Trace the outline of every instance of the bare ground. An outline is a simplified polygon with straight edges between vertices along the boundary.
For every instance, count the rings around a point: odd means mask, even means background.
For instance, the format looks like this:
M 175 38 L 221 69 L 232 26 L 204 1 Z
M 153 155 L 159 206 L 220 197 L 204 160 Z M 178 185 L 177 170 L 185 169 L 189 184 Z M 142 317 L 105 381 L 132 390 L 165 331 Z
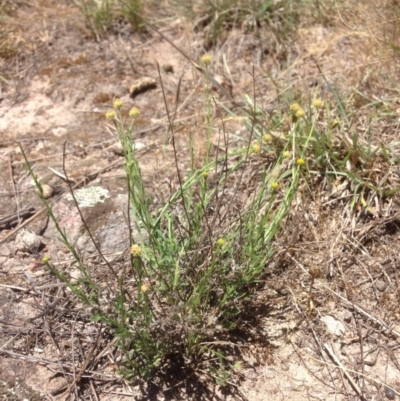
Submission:
M 204 375 L 186 377 L 184 371 L 167 372 L 153 383 L 127 383 L 116 374 L 113 340 L 95 324 L 87 323 L 88 310 L 75 311 L 69 296 L 50 276 L 40 263 L 43 255 L 51 252 L 61 265 L 69 267 L 69 257 L 56 240 L 54 231 L 43 212 L 24 228 L 40 237 L 42 242 L 26 253 L 15 234 L 23 232 L 17 221 L 2 224 L 0 234 L 0 394 L 4 400 L 98 399 L 103 400 L 152 399 L 342 400 L 395 398 L 400 389 L 399 342 L 399 196 L 386 198 L 370 195 L 370 209 L 349 207 L 348 200 L 354 189 L 344 180 L 331 189 L 324 180 L 315 181 L 312 188 L 304 183 L 284 228 L 276 240 L 276 251 L 262 286 L 258 289 L 256 306 L 246 322 L 248 331 L 240 334 L 243 346 L 234 354 L 243 363 L 228 391 L 215 385 Z M 37 212 L 43 208 L 25 169 L 18 143 L 22 144 L 37 173 L 54 190 L 53 203 L 63 223 L 92 261 L 100 263 L 81 234 L 80 219 L 63 197 L 67 184 L 48 168 L 62 172 L 62 144 L 67 141 L 66 168 L 71 179 L 107 188 L 112 197 L 85 213 L 106 255 L 119 267 L 126 250 L 125 233 L 119 229 L 124 220 L 119 196 L 124 196 L 122 158 L 115 146 L 116 138 L 103 117 L 115 97 L 142 111 L 135 140 L 146 182 L 155 202 L 163 202 L 163 188 L 175 185 L 167 120 L 160 86 L 131 100 L 127 91 L 134 80 L 145 75 L 159 80 L 156 63 L 173 66 L 174 73 L 161 72 L 169 109 L 177 108 L 178 155 L 185 169 L 189 132 L 200 133 L 203 127 L 202 77 L 185 58 L 151 29 L 134 35 L 122 20 L 104 40 L 94 42 L 79 11 L 70 3 L 47 0 L 30 2 L 10 2 L 3 20 L 7 35 L 5 49 L 0 58 L 0 130 L 0 192 L 1 218 L 32 208 Z M 354 125 L 365 144 L 370 136 L 373 143 L 384 142 L 397 156 L 399 108 L 395 81 L 398 62 L 383 44 L 380 27 L 390 20 L 381 5 L 352 5 L 323 10 L 329 17 L 302 24 L 290 44 L 283 45 L 267 31 L 258 36 L 241 29 L 231 30 L 213 52 L 212 74 L 220 75 L 238 103 L 254 91 L 259 103 L 269 110 L 283 106 L 276 101 L 283 92 L 312 94 L 318 86 L 321 96 L 329 98 L 329 85 L 336 85 L 346 94 L 345 101 L 354 105 Z M 193 32 L 189 23 L 176 16 L 161 28 L 162 33 L 197 60 L 204 51 L 204 34 Z M 395 187 L 399 180 L 397 165 L 376 161 L 375 173 Z M 375 118 L 365 106 L 371 101 L 381 102 L 387 109 L 386 117 Z M 237 121 L 227 123 L 228 132 L 244 136 L 246 131 Z M 310 266 L 319 267 L 310 298 Z M 384 33 L 396 42 L 396 31 L 386 24 Z M 215 88 L 214 96 L 230 108 L 230 102 Z M 254 159 L 252 167 L 257 170 L 260 161 Z

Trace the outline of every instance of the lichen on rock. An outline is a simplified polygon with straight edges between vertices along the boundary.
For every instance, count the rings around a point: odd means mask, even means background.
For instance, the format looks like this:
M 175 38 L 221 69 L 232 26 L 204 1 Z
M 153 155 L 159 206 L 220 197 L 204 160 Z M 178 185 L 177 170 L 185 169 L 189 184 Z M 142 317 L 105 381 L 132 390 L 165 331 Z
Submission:
M 92 186 L 94 187 L 89 187 L 78 189 L 74 194 L 80 208 L 82 208 L 95 206 L 97 203 L 101 202 L 103 203 L 106 199 L 110 197 L 110 194 L 108 190 L 102 187 L 96 186 Z M 68 194 L 67 197 L 68 200 L 73 200 L 72 194 Z

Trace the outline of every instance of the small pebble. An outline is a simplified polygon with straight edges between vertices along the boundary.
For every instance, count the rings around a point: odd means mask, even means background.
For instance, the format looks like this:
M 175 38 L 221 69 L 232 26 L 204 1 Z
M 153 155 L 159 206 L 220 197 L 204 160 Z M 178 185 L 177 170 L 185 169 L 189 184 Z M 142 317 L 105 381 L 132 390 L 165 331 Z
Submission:
M 384 386 L 384 391 L 387 398 L 391 400 L 395 399 L 395 393 L 392 389 L 387 386 Z
M 346 323 L 350 323 L 352 318 L 352 313 L 350 311 L 346 311 L 343 316 L 343 318 Z
M 375 284 L 376 288 L 381 292 L 384 292 L 386 289 L 388 285 L 385 281 L 381 280 L 377 280 Z
M 42 186 L 43 194 L 44 198 L 47 199 L 51 197 L 52 197 L 53 193 L 54 192 L 52 187 L 51 186 L 47 184 L 43 184 Z
M 17 249 L 18 250 L 22 252 L 28 252 L 32 253 L 37 251 L 39 248 L 41 244 L 41 237 L 32 232 L 31 232 L 27 230 L 21 230 L 17 235 L 15 241 L 15 245 Z
M 162 67 L 163 70 L 167 73 L 173 73 L 174 71 L 173 66 L 170 64 L 164 64 Z
M 122 156 L 124 154 L 121 143 L 119 142 L 117 142 L 109 148 L 113 153 L 119 156 Z

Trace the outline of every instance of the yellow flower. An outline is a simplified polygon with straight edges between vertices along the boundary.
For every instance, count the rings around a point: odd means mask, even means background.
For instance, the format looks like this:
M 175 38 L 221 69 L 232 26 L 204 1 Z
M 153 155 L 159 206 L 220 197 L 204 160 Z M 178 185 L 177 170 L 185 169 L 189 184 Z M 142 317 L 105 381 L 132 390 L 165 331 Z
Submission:
M 137 119 L 135 118 L 139 117 L 140 113 L 139 109 L 135 107 L 134 107 L 129 111 L 129 116 L 133 119 Z
M 290 151 L 284 151 L 283 153 L 283 157 L 288 158 L 289 158 L 291 154 Z
M 297 160 L 297 165 L 301 166 L 305 164 L 305 160 L 301 158 L 300 158 L 298 159 Z
M 203 173 L 202 171 L 202 176 L 206 179 L 208 176 L 208 171 L 204 171 Z
M 271 184 L 271 188 L 276 189 L 280 186 L 279 185 L 277 182 L 274 182 Z
M 109 120 L 114 120 L 116 118 L 116 114 L 114 110 L 108 110 L 106 113 L 106 118 Z
M 266 143 L 271 143 L 273 139 L 273 137 L 269 134 L 264 134 L 262 138 L 263 142 Z
M 305 111 L 301 108 L 300 108 L 295 112 L 295 116 L 298 118 L 301 118 L 305 116 Z
M 123 104 L 122 100 L 118 99 L 115 99 L 113 104 L 114 108 L 118 109 L 122 108 Z
M 294 103 L 290 105 L 290 110 L 293 114 L 297 114 L 296 113 L 300 108 L 301 110 L 301 106 L 297 103 Z
M 206 66 L 210 64 L 212 60 L 211 56 L 208 54 L 204 54 L 201 58 L 202 63 L 206 65 Z
M 313 107 L 318 110 L 319 109 L 321 109 L 324 105 L 324 103 L 322 99 L 321 99 L 318 98 L 313 101 Z
M 134 243 L 131 247 L 131 251 L 130 249 L 131 254 L 135 257 L 140 257 L 142 253 L 142 250 L 139 245 L 135 244 Z
M 225 243 L 226 242 L 223 238 L 219 238 L 217 241 L 217 245 L 220 247 L 222 247 Z
M 305 116 L 305 112 L 303 108 L 297 103 L 294 103 L 290 106 L 290 110 L 294 118 L 301 118 Z
M 48 263 L 49 259 L 49 257 L 48 256 L 44 256 L 42 259 L 42 261 L 44 264 Z
M 251 149 L 253 153 L 258 154 L 261 152 L 261 146 L 257 143 L 256 143 L 252 145 Z
M 144 283 L 141 287 L 141 292 L 144 293 L 148 292 L 149 288 L 149 285 L 145 284 Z

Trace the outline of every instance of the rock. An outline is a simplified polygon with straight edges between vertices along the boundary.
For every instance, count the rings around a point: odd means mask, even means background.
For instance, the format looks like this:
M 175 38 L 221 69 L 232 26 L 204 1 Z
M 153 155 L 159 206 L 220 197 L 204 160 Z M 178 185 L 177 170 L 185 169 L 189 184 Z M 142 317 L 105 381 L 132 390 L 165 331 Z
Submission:
M 46 184 L 44 184 L 42 185 L 43 195 L 45 199 L 47 199 L 51 197 L 52 197 L 53 193 L 54 193 L 53 189 L 50 185 Z
M 121 143 L 119 142 L 117 142 L 109 148 L 114 154 L 119 156 L 123 156 L 124 154 Z
M 73 268 L 69 273 L 70 277 L 70 280 L 72 284 L 76 284 L 78 280 L 84 277 L 81 271 L 77 268 Z
M 23 252 L 27 252 L 32 253 L 38 251 L 39 248 L 42 243 L 41 238 L 41 237 L 32 232 L 31 232 L 27 230 L 21 230 L 17 235 L 16 237 L 15 244 L 17 250 Z
M 109 148 L 115 155 L 120 156 L 124 156 L 124 152 L 122 146 L 120 142 L 117 142 Z M 144 148 L 145 148 L 146 145 L 142 142 L 135 142 L 134 145 L 134 149 L 136 150 L 140 150 Z
M 172 65 L 170 64 L 164 64 L 162 67 L 163 71 L 167 73 L 174 73 L 174 70 Z
M 395 393 L 392 389 L 387 386 L 384 386 L 384 390 L 385 394 L 386 397 L 391 400 L 395 399 Z
M 100 187 L 96 186 L 83 188 L 74 191 L 84 219 L 96 243 L 110 262 L 121 257 L 122 253 L 129 247 L 129 230 L 126 222 L 128 197 L 125 191 L 125 180 L 109 180 Z M 97 251 L 83 224 L 79 213 L 72 200 L 70 194 L 65 194 L 53 205 L 53 212 L 57 219 L 59 226 L 65 231 L 70 242 L 82 258 L 92 257 Z M 58 239 L 60 236 L 56 229 L 54 223 L 50 222 L 44 234 L 44 238 L 46 238 L 47 254 L 65 258 L 65 248 L 60 244 Z M 144 229 L 140 235 L 133 221 L 133 217 L 131 213 L 131 225 L 134 242 L 141 243 L 147 240 L 147 234 Z
M 104 203 L 106 199 L 110 197 L 110 194 L 108 190 L 102 187 L 96 186 L 90 186 L 88 187 L 82 188 L 75 191 L 74 194 L 80 208 L 90 208 L 94 206 L 98 203 Z M 71 194 L 68 194 L 66 197 L 69 201 L 73 201 L 73 198 Z
M 349 311 L 345 311 L 343 315 L 343 318 L 346 323 L 350 323 L 352 318 L 352 313 Z
M 336 319 L 332 316 L 331 315 L 327 315 L 320 318 L 321 321 L 325 323 L 329 332 L 330 333 L 337 336 L 341 336 L 345 333 L 346 329 L 342 322 Z
M 141 150 L 147 146 L 142 142 L 135 142 L 134 145 L 134 149 L 138 151 Z
M 376 287 L 380 292 L 384 292 L 386 289 L 388 285 L 388 283 L 382 280 L 377 280 L 375 284 Z

